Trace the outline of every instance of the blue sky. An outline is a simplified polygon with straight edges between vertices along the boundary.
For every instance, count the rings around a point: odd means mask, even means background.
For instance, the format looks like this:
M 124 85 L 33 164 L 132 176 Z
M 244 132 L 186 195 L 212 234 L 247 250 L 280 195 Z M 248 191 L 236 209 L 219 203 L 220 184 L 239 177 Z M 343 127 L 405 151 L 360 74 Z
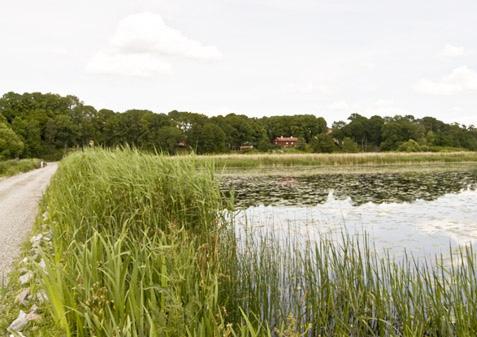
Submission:
M 310 113 L 325 117 L 330 121 L 344 119 L 352 113 L 390 115 L 398 114 L 431 115 L 445 120 L 477 125 L 477 1 L 468 1 L 304 0 L 285 1 L 281 0 L 176 0 L 172 1 L 132 0 L 71 1 L 67 0 L 17 0 L 1 3 L 0 8 L 0 36 L 3 46 L 0 56 L 0 91 L 38 91 L 77 95 L 88 104 L 123 111 L 130 108 L 145 108 L 160 112 L 167 112 L 174 109 L 200 112 L 212 115 L 233 112 L 256 116 L 279 114 Z

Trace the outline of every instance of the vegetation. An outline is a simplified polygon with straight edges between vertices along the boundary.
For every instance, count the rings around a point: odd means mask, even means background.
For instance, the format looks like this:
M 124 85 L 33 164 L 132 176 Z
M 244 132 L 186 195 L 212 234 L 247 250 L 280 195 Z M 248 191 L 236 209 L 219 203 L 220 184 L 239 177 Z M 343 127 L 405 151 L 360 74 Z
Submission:
M 18 157 L 22 152 L 24 148 L 24 145 L 19 136 L 15 134 L 15 133 L 7 124 L 0 121 L 0 160 L 6 158 Z
M 473 152 L 460 152 L 418 153 L 414 152 L 410 153 L 401 153 L 391 152 L 389 153 L 362 153 L 330 154 L 326 153 L 314 154 L 291 153 L 287 154 L 233 154 L 211 155 L 197 156 L 196 161 L 206 163 L 212 160 L 218 168 L 258 168 L 292 166 L 312 166 L 316 167 L 339 166 L 374 165 L 403 165 L 410 164 L 415 165 L 433 163 L 461 163 L 468 162 L 473 163 L 477 162 L 477 153 Z M 176 160 L 187 160 L 188 157 L 179 156 Z
M 0 177 L 5 176 L 10 176 L 29 171 L 40 167 L 40 160 L 36 159 L 24 159 L 20 160 L 14 160 L 0 161 Z
M 296 244 L 292 241 L 282 241 L 272 235 L 259 237 L 246 234 L 236 240 L 234 224 L 224 212 L 228 205 L 220 193 L 214 178 L 212 163 L 207 164 L 203 170 L 197 170 L 197 157 L 191 156 L 177 160 L 162 156 L 153 156 L 126 150 L 113 152 L 101 150 L 74 153 L 64 160 L 45 197 L 42 208 L 48 212 L 42 222 L 51 232 L 52 246 L 41 253 L 47 261 L 47 273 L 43 274 L 42 282 L 50 301 L 39 310 L 47 317 L 35 327 L 36 335 L 53 336 L 362 336 L 468 336 L 477 334 L 477 290 L 475 255 L 471 248 L 462 249 L 447 265 L 441 257 L 431 264 L 416 262 L 410 257 L 398 264 L 388 257 L 380 258 L 366 241 L 356 241 L 344 236 L 342 243 L 334 243 L 324 238 L 315 245 Z
M 105 109 L 98 110 L 82 102 L 76 97 L 51 94 L 31 93 L 19 94 L 11 92 L 0 98 L 0 157 L 6 158 L 25 157 L 35 157 L 49 159 L 60 159 L 70 148 L 85 147 L 92 143 L 110 148 L 127 144 L 143 150 L 174 154 L 182 151 L 201 153 L 225 153 L 239 150 L 241 145 L 252 145 L 255 151 L 265 152 L 279 150 L 272 142 L 277 136 L 294 136 L 299 138 L 296 150 L 303 152 L 333 152 L 418 151 L 423 152 L 434 151 L 477 150 L 477 130 L 472 126 L 448 124 L 431 117 L 417 119 L 412 116 L 379 117 L 375 116 L 369 118 L 353 113 L 347 121 L 336 122 L 330 127 L 324 118 L 311 115 L 277 116 L 253 118 L 238 114 L 210 117 L 196 113 L 172 111 L 167 114 L 143 110 L 130 110 L 120 113 Z

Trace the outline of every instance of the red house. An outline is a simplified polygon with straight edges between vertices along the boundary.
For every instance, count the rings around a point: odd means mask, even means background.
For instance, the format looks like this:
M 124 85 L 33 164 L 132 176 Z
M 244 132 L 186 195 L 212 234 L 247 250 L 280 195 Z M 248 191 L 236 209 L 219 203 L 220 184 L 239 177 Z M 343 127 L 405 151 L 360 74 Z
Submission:
M 278 146 L 279 146 L 283 148 L 291 148 L 296 146 L 298 141 L 298 138 L 293 136 L 287 137 L 280 136 L 275 138 L 273 143 Z

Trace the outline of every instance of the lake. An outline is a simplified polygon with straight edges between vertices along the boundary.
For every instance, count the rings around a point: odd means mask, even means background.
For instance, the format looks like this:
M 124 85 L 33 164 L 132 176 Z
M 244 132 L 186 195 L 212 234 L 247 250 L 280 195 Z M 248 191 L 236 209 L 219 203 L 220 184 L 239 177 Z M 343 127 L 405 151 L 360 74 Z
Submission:
M 239 229 L 246 228 L 256 236 L 269 233 L 287 240 L 313 241 L 325 236 L 338 240 L 344 232 L 354 237 L 366 234 L 379 251 L 386 251 L 395 256 L 401 256 L 407 251 L 417 257 L 429 257 L 441 253 L 448 253 L 451 245 L 454 249 L 460 245 L 477 244 L 477 168 L 472 166 L 446 169 L 425 168 L 418 172 L 367 168 L 349 173 L 335 173 L 331 170 L 324 172 L 314 172 L 286 169 L 272 173 L 252 174 L 243 171 L 235 174 L 225 174 L 220 177 L 221 187 L 226 194 L 232 191 L 237 209 L 235 219 Z

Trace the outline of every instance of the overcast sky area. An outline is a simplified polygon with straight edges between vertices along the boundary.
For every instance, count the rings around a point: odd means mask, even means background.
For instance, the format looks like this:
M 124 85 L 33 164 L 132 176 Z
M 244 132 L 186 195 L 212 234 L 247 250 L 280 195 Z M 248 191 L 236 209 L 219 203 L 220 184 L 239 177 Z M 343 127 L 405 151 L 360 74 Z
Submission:
M 232 112 L 255 116 L 309 113 L 324 117 L 329 121 L 344 120 L 352 113 L 371 115 L 412 114 L 419 117 L 430 115 L 446 121 L 477 125 L 477 1 L 441 0 L 427 1 L 345 0 L 179 0 L 17 0 L 1 2 L 0 7 L 0 93 L 40 91 L 74 95 L 97 108 L 109 108 L 120 112 L 134 107 L 163 113 L 173 110 L 200 112 L 209 115 L 226 114 Z

